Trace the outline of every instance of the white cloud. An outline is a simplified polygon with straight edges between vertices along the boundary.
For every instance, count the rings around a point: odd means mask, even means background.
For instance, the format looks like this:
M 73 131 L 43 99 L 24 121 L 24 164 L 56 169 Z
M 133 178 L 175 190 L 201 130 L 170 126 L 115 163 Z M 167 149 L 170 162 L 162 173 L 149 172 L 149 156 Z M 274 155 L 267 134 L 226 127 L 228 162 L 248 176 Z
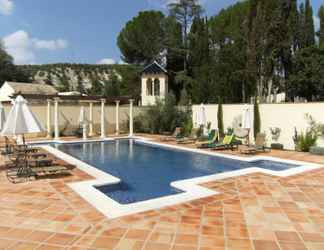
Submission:
M 118 64 L 123 65 L 129 64 L 127 63 L 122 60 L 121 59 L 118 63 Z
M 22 30 L 13 33 L 3 38 L 4 45 L 8 53 L 13 56 L 15 63 L 19 64 L 30 63 L 34 63 L 35 58 L 35 54 L 32 50 L 32 43 L 31 41 L 28 33 Z
M 108 65 L 112 64 L 116 64 L 116 61 L 114 59 L 110 58 L 104 58 L 100 60 L 96 63 L 99 64 L 110 64 Z
M 52 40 L 47 40 L 33 39 L 33 43 L 35 47 L 35 48 L 40 49 L 56 50 L 60 49 L 64 49 L 68 47 L 68 43 L 67 41 L 62 39 Z
M 0 14 L 5 15 L 10 15 L 12 13 L 14 6 L 14 5 L 13 1 L 9 0 L 0 0 Z
M 31 64 L 35 63 L 37 50 L 42 49 L 51 50 L 65 49 L 68 45 L 67 41 L 62 39 L 50 40 L 43 40 L 36 38 L 30 37 L 29 33 L 23 30 L 20 30 L 10 34 L 3 38 L 5 48 L 10 55 L 12 55 L 16 64 Z

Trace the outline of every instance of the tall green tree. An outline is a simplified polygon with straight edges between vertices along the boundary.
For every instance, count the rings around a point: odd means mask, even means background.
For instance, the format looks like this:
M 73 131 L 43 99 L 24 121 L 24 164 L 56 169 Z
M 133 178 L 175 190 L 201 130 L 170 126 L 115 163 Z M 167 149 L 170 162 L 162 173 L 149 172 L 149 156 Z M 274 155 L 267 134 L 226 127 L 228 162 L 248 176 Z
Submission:
M 306 30 L 305 23 L 305 6 L 303 2 L 301 2 L 299 8 L 299 38 L 300 48 L 304 48 L 307 47 L 306 42 L 306 35 L 305 28 Z
M 0 88 L 4 82 L 7 81 L 12 81 L 23 82 L 28 81 L 28 77 L 27 74 L 18 68 L 13 64 L 13 58 L 8 54 L 4 48 L 4 47 L 0 39 Z
M 304 23 L 305 31 L 304 29 L 305 35 L 305 46 L 308 47 L 315 45 L 315 32 L 313 15 L 313 11 L 312 7 L 310 3 L 310 0 L 306 0 L 305 3 L 305 25 Z
M 219 133 L 222 137 L 224 134 L 224 129 L 223 116 L 223 112 L 222 101 L 220 97 L 218 99 L 218 109 L 217 114 L 218 130 Z
M 118 35 L 117 43 L 121 51 L 123 60 L 128 63 L 145 65 L 155 60 L 161 60 L 161 55 L 165 48 L 163 42 L 165 34 L 163 25 L 165 20 L 164 14 L 159 11 L 145 11 L 139 13 L 139 15 L 135 17 L 130 21 L 126 25 Z
M 291 4 L 289 13 L 288 22 L 288 27 L 290 39 L 291 39 L 292 47 L 291 47 L 294 54 L 297 51 L 300 46 L 300 37 L 299 22 L 299 18 L 298 5 L 297 0 L 291 0 Z
M 189 53 L 188 52 L 188 35 L 193 19 L 200 16 L 203 10 L 198 0 L 178 0 L 180 1 L 170 3 L 168 6 L 171 17 L 172 16 L 176 18 L 177 22 L 181 24 L 182 30 L 183 39 L 184 57 L 184 70 L 187 70 L 187 65 Z
M 253 125 L 254 131 L 254 137 L 255 139 L 260 132 L 261 130 L 261 120 L 259 106 L 259 102 L 258 98 L 255 98 L 254 105 L 254 127 Z
M 320 28 L 318 36 L 319 38 L 319 44 L 320 48 L 324 49 L 324 5 L 321 5 L 320 10 L 319 8 L 318 16 L 320 20 Z
M 109 80 L 104 81 L 104 91 L 103 93 L 105 97 L 112 97 L 119 96 L 120 94 L 120 80 L 117 74 L 113 71 L 110 76 L 109 79 Z
M 324 71 L 324 49 L 321 49 L 315 46 L 311 47 L 305 48 L 298 51 L 294 59 L 294 68 L 292 73 L 289 79 L 289 86 L 288 93 L 291 97 L 301 97 L 306 99 L 307 101 L 324 100 L 324 77 L 323 79 Z

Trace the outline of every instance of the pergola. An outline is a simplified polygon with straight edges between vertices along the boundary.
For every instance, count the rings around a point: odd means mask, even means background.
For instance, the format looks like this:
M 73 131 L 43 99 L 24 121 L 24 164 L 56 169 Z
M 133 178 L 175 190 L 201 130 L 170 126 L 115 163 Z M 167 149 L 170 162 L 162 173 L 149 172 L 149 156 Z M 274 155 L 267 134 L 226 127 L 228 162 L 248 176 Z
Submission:
M 134 100 L 131 96 L 126 96 L 110 97 L 108 98 L 100 96 L 85 96 L 51 95 L 42 95 L 26 94 L 18 93 L 12 97 L 16 97 L 18 95 L 22 95 L 25 99 L 29 100 L 42 101 L 47 101 L 47 120 L 46 124 L 47 132 L 47 137 L 50 138 L 52 133 L 51 128 L 51 107 L 54 102 L 54 139 L 59 139 L 59 102 L 72 101 L 85 103 L 89 103 L 89 135 L 92 136 L 94 135 L 93 124 L 93 103 L 101 103 L 101 138 L 106 138 L 105 129 L 105 104 L 116 104 L 116 135 L 119 135 L 119 104 L 129 104 L 129 136 L 133 136 L 133 108 Z

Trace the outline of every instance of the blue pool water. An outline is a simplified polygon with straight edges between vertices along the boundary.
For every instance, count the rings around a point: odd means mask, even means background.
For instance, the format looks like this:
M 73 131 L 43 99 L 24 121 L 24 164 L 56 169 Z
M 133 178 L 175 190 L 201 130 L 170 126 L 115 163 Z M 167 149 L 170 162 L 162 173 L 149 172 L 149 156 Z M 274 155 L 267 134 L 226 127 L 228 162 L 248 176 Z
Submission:
M 153 146 L 132 140 L 117 140 L 116 141 L 64 144 L 54 144 L 53 146 L 64 152 L 89 164 L 122 180 L 120 184 L 96 187 L 102 192 L 116 201 L 122 204 L 126 204 L 174 194 L 182 192 L 171 187 L 170 183 L 174 181 L 220 173 L 252 167 L 257 167 L 279 171 L 295 167 L 297 165 L 262 160 L 251 163 L 215 156 L 211 156 L 192 152 L 169 149 L 164 147 Z

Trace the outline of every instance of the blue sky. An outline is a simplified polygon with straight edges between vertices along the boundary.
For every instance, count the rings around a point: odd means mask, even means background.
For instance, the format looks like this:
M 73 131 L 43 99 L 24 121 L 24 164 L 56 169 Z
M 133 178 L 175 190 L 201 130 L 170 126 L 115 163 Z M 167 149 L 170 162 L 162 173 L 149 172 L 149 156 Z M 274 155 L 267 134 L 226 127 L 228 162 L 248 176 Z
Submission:
M 57 0 L 0 0 L 0 37 L 3 38 L 6 48 L 13 56 L 17 64 L 21 64 L 30 63 L 34 64 L 62 62 L 91 63 L 96 63 L 101 62 L 105 63 L 120 62 L 120 52 L 116 44 L 117 35 L 128 20 L 137 15 L 138 11 L 153 9 L 166 11 L 165 7 L 167 2 L 173 0 Z M 239 0 L 201 0 L 207 15 L 214 15 L 222 8 L 231 5 Z M 322 0 L 312 0 L 315 14 Z

